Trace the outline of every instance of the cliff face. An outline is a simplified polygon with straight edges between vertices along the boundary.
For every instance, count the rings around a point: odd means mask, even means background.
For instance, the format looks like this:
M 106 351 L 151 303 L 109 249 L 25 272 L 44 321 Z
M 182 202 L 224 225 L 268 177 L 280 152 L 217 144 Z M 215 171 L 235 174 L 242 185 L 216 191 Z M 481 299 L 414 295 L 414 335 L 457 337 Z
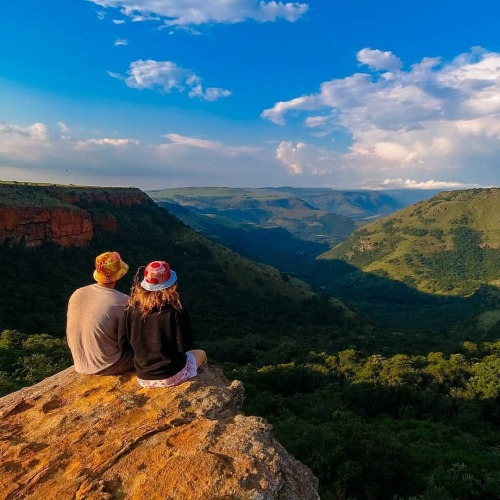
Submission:
M 143 389 L 138 386 L 132 372 L 116 378 L 78 375 L 70 368 L 36 385 L 0 398 L 0 488 L 5 499 L 46 498 L 77 499 L 173 499 L 177 500 L 216 499 L 258 499 L 317 500 L 317 480 L 309 469 L 289 455 L 272 436 L 270 426 L 261 418 L 245 416 L 239 412 L 243 399 L 243 387 L 239 381 L 229 382 L 218 368 L 203 367 L 195 379 L 172 389 Z
M 72 246 L 84 246 L 90 242 L 93 236 L 93 226 L 90 214 L 84 210 L 75 207 L 61 208 L 18 208 L 0 207 L 0 242 L 7 241 L 18 244 L 22 243 L 29 247 L 37 246 L 46 242 L 52 242 L 63 247 Z
M 85 246 L 92 240 L 95 229 L 117 232 L 117 220 L 112 215 L 102 214 L 93 218 L 82 206 L 98 203 L 116 206 L 129 206 L 146 204 L 151 201 L 146 194 L 137 189 L 129 188 L 99 188 L 46 185 L 34 185 L 15 183 L 0 183 L 0 243 L 6 241 L 16 244 L 22 244 L 32 247 L 51 242 L 63 247 L 74 246 Z

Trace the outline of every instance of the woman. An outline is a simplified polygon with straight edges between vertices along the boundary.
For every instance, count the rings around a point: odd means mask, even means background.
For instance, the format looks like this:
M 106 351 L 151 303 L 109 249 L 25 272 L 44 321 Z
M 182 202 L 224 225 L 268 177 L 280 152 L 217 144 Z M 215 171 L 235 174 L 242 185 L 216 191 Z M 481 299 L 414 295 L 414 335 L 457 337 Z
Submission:
M 143 387 L 170 387 L 180 384 L 197 375 L 197 369 L 207 361 L 206 354 L 203 350 L 191 350 L 193 336 L 191 322 L 185 306 L 181 303 L 176 284 L 177 278 L 176 274 L 165 261 L 155 261 L 148 264 L 145 269 L 143 279 L 140 283 L 137 274 L 132 287 L 130 299 L 121 319 L 119 329 L 120 337 L 125 336 L 133 349 L 138 383 Z

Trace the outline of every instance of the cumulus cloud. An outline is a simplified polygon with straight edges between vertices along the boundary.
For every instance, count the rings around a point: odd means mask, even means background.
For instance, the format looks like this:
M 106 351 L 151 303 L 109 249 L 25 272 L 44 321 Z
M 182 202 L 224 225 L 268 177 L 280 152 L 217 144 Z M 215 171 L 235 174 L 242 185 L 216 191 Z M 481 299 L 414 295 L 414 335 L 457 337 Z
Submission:
M 264 110 L 261 115 L 264 118 L 268 119 L 276 124 L 283 125 L 285 124 L 285 114 L 290 111 L 297 110 L 303 111 L 310 110 L 314 110 L 320 108 L 322 105 L 321 101 L 316 96 L 304 96 L 293 99 L 289 101 L 282 101 L 275 104 L 272 108 Z
M 306 146 L 304 143 L 300 142 L 294 145 L 291 141 L 282 141 L 279 145 L 276 151 L 276 158 L 289 168 L 290 171 L 295 174 L 301 174 L 303 171 L 303 160 L 301 157 L 305 156 L 302 153 Z
M 121 39 L 119 38 L 115 40 L 114 45 L 115 46 L 124 46 L 128 45 L 128 41 L 125 39 Z
M 52 134 L 48 126 L 38 122 L 28 126 L 22 126 L 11 124 L 0 123 L 0 160 L 8 158 L 13 164 L 17 161 L 26 162 L 33 161 L 41 156 L 46 156 L 48 152 L 48 146 L 54 139 Z
M 225 89 L 212 87 L 207 88 L 203 88 L 201 78 L 192 71 L 181 67 L 171 61 L 138 60 L 131 63 L 126 78 L 116 73 L 108 72 L 111 77 L 120 79 L 124 79 L 127 86 L 141 90 L 146 89 L 155 90 L 161 92 L 168 93 L 174 90 L 181 92 L 188 90 L 189 97 L 195 97 L 209 101 L 214 101 L 220 98 L 230 96 L 231 92 Z
M 377 49 L 373 50 L 369 48 L 364 48 L 357 53 L 357 58 L 360 63 L 368 66 L 376 70 L 398 71 L 402 65 L 401 60 L 390 51 L 382 51 Z
M 206 24 L 225 23 L 237 23 L 252 20 L 258 22 L 270 22 L 282 19 L 293 23 L 308 11 L 308 4 L 297 2 L 283 2 L 259 0 L 213 0 L 209 1 L 199 0 L 88 0 L 104 8 L 118 9 L 125 17 L 137 22 L 152 19 L 161 20 L 165 26 L 175 26 L 182 27 Z
M 343 146 L 342 155 L 337 164 L 362 176 L 381 176 L 399 178 L 398 172 L 404 171 L 422 183 L 435 171 L 440 178 L 454 178 L 467 185 L 477 180 L 484 183 L 500 157 L 500 54 L 476 47 L 450 61 L 428 57 L 404 70 L 400 59 L 392 53 L 366 48 L 357 52 L 358 61 L 369 68 L 365 71 L 321 83 L 318 92 L 295 97 L 288 101 L 279 101 L 272 107 L 263 111 L 261 117 L 283 126 L 302 122 L 306 130 L 318 137 L 334 141 L 341 135 Z M 336 152 L 335 144 L 324 146 Z
M 325 148 L 315 146 L 303 142 L 281 141 L 276 149 L 276 159 L 284 165 L 288 169 L 289 173 L 296 175 L 328 176 L 327 184 L 331 184 L 333 180 L 332 174 L 337 165 L 339 154 Z

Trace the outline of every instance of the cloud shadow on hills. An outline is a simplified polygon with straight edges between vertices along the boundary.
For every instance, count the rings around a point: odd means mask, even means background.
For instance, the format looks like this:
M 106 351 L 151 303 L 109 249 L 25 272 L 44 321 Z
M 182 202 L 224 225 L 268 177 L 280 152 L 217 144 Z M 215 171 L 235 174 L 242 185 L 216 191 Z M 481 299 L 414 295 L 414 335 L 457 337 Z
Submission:
M 358 310 L 379 326 L 388 328 L 415 331 L 450 331 L 458 325 L 468 322 L 487 307 L 483 298 L 491 287 L 485 286 L 469 297 L 435 295 L 419 291 L 405 283 L 363 271 L 341 260 L 318 260 L 307 262 L 303 269 L 301 278 L 309 283 L 317 292 L 333 296 L 341 300 L 347 305 Z

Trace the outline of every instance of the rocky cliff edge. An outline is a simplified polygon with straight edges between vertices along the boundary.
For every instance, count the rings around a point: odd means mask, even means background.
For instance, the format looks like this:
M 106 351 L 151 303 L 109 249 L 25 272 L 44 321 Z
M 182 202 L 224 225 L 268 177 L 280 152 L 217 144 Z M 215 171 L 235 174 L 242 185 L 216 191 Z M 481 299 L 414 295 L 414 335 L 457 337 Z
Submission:
M 0 181 L 0 243 L 5 241 L 11 244 L 22 244 L 29 247 L 35 247 L 50 242 L 62 247 L 77 246 L 87 246 L 93 238 L 96 228 L 108 232 L 116 232 L 118 228 L 117 220 L 110 214 L 103 213 L 93 216 L 79 205 L 83 206 L 97 204 L 128 207 L 152 203 L 151 199 L 137 188 L 115 188 L 51 185 L 45 184 L 12 183 Z
M 116 377 L 85 376 L 75 373 L 72 367 L 28 388 L 23 389 L 0 399 L 0 496 L 6 499 L 33 499 L 44 498 L 101 500 L 120 499 L 168 499 L 177 500 L 256 499 L 317 500 L 318 481 L 307 467 L 296 460 L 273 438 L 270 425 L 260 418 L 245 416 L 239 411 L 245 395 L 240 381 L 229 382 L 217 367 L 204 366 L 196 378 L 175 388 L 165 389 L 144 389 L 139 387 L 132 372 Z

